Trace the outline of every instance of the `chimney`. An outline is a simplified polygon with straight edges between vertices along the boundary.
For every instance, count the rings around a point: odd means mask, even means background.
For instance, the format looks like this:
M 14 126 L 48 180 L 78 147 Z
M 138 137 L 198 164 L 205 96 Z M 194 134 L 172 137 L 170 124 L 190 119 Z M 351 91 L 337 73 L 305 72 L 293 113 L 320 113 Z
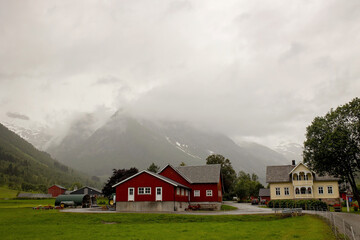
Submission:
M 295 160 L 292 160 L 292 166 L 295 166 L 296 165 Z

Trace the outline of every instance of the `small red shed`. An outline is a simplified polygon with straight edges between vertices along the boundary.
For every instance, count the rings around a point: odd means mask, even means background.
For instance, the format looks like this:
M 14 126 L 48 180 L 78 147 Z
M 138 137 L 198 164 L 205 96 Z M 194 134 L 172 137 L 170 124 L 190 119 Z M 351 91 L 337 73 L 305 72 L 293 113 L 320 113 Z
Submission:
M 268 201 L 270 201 L 270 189 L 261 188 L 260 190 L 259 188 L 259 193 L 260 203 L 265 204 L 267 204 Z
M 48 188 L 48 194 L 50 194 L 53 196 L 51 197 L 56 197 L 65 193 L 66 190 L 67 189 L 59 185 L 54 185 Z

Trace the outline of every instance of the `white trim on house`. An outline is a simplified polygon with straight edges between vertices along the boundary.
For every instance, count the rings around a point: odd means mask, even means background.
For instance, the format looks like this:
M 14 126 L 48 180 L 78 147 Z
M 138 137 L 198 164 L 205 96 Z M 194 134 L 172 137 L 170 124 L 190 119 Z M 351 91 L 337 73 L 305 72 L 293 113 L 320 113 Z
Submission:
M 284 187 L 284 195 L 288 196 L 289 194 L 290 196 L 289 188 L 290 187 Z
M 301 162 L 300 162 L 288 173 L 290 174 L 294 172 L 298 167 L 300 165 L 302 165 L 308 169 L 309 173 L 313 174 L 313 173 L 306 165 Z
M 134 201 L 135 200 L 134 196 L 135 198 L 135 191 L 134 187 L 129 187 L 128 190 L 128 201 Z M 130 194 L 130 190 L 132 190 L 132 194 Z
M 213 196 L 213 191 L 211 190 L 206 190 L 206 196 Z
M 324 194 L 324 190 L 323 186 L 319 186 L 318 188 L 318 192 L 319 196 L 320 194 Z M 320 191 L 321 188 L 321 193 Z
M 200 197 L 200 190 L 194 190 L 194 197 Z
M 131 176 L 128 178 L 120 182 L 113 185 L 112 187 L 115 187 L 135 177 L 143 173 L 147 173 L 155 177 L 172 185 L 177 187 L 180 186 L 180 185 L 172 183 L 173 182 L 167 181 L 167 180 L 160 177 L 153 173 L 146 170 L 144 170 L 140 172 Z
M 162 201 L 162 187 L 156 187 L 155 191 L 156 197 L 156 199 L 154 200 L 158 201 Z M 161 191 L 158 191 L 159 190 Z
M 170 167 L 175 171 L 182 177 L 187 181 L 190 183 L 194 183 L 191 181 L 179 171 L 174 167 L 170 164 L 168 164 L 164 167 L 159 171 L 158 170 L 158 174 L 159 174 L 169 166 Z
M 276 196 L 280 196 L 281 194 L 281 188 L 280 187 L 276 187 L 275 190 L 275 194 Z
M 138 187 L 138 195 L 151 195 L 151 187 Z

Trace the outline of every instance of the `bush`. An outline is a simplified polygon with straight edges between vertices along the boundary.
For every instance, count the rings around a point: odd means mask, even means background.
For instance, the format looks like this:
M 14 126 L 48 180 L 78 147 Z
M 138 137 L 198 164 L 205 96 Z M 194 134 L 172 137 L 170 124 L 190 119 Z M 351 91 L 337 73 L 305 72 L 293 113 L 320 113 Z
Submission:
M 359 206 L 358 205 L 354 205 L 354 211 L 357 212 L 359 208 Z
M 267 206 L 270 208 L 302 208 L 303 210 L 320 209 L 327 209 L 328 205 L 324 202 L 318 200 L 314 200 L 312 199 L 310 200 L 272 200 L 268 202 Z

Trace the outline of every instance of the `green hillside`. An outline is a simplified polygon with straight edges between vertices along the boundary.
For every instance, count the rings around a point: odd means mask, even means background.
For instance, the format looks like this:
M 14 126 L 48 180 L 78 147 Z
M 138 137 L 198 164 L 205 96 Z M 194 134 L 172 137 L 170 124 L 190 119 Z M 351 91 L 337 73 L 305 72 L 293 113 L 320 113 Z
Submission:
M 53 184 L 59 184 L 69 188 L 73 183 L 78 182 L 84 185 L 90 185 L 96 187 L 100 187 L 102 183 L 92 181 L 89 177 L 62 164 L 55 160 L 47 153 L 38 150 L 29 143 L 11 131 L 1 124 L 0 125 L 0 185 L 7 185 L 9 188 L 18 190 L 46 192 L 48 187 Z

